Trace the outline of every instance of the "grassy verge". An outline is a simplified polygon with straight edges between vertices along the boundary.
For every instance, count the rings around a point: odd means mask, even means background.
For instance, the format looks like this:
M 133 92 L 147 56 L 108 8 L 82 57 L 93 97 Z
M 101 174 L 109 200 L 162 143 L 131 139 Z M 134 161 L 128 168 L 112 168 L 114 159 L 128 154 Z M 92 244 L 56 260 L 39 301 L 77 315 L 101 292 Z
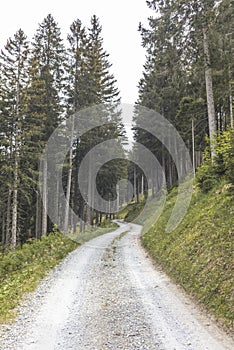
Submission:
M 158 221 L 146 232 L 142 236 L 142 241 L 144 246 L 157 263 L 161 265 L 168 274 L 210 312 L 214 314 L 217 319 L 230 330 L 233 328 L 234 312 L 234 300 L 233 277 L 234 264 L 233 257 L 234 213 L 234 190 L 224 183 L 222 183 L 206 195 L 196 189 L 190 207 L 186 216 L 177 229 L 170 233 L 166 233 L 165 229 L 176 200 L 176 188 L 168 196 L 164 210 Z M 139 205 L 130 213 L 137 215 L 140 209 Z
M 106 223 L 104 226 L 94 230 L 89 229 L 85 232 L 79 235 L 78 239 L 74 240 L 71 239 L 58 232 L 54 232 L 47 236 L 43 237 L 40 241 L 32 240 L 23 245 L 22 249 L 18 248 L 14 251 L 11 251 L 4 255 L 0 256 L 0 324 L 9 323 L 14 320 L 14 319 L 17 314 L 17 307 L 22 298 L 25 293 L 31 292 L 35 289 L 42 278 L 45 277 L 48 272 L 60 262 L 72 251 L 85 242 L 100 235 L 115 229 L 119 226 L 114 223 Z
M 22 249 L 19 248 L 15 251 L 11 251 L 0 257 L 0 324 L 3 323 L 10 322 L 16 315 L 16 309 L 24 293 L 30 292 L 34 290 L 38 284 L 39 280 L 45 276 L 48 272 L 73 250 L 78 247 L 78 244 L 58 232 L 54 232 L 49 235 L 42 238 L 40 241 L 32 240 L 23 245 Z
M 83 231 L 82 233 L 78 232 L 76 234 L 72 233 L 68 236 L 73 240 L 74 240 L 79 244 L 83 244 L 88 241 L 106 233 L 110 232 L 117 229 L 119 227 L 116 223 L 108 221 L 106 221 L 99 227 L 93 228 L 87 227 L 87 228 L 84 233 Z
M 133 203 L 129 204 L 123 211 L 123 212 L 120 213 L 120 217 L 122 218 L 127 222 L 133 222 L 137 216 L 141 213 L 144 207 L 144 202 L 141 202 L 137 204 Z

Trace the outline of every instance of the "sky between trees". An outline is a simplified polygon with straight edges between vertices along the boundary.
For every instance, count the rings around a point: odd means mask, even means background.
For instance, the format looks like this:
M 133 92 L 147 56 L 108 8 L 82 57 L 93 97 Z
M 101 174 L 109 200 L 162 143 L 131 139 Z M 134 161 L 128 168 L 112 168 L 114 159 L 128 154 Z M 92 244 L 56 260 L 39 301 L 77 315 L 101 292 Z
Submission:
M 145 0 L 120 0 L 117 2 L 102 0 L 92 0 L 84 1 L 70 0 L 59 2 L 55 0 L 42 0 L 38 2 L 27 0 L 18 1 L 12 0 L 1 3 L 0 22 L 0 46 L 3 47 L 10 36 L 11 38 L 20 27 L 31 40 L 40 22 L 50 13 L 52 14 L 61 29 L 63 38 L 65 39 L 69 30 L 71 23 L 78 17 L 84 25 L 88 25 L 93 14 L 96 14 L 99 18 L 103 28 L 102 35 L 104 39 L 104 47 L 110 55 L 110 60 L 113 65 L 112 70 L 114 75 L 117 80 L 123 103 L 133 103 L 137 100 L 137 86 L 142 74 L 142 67 L 145 62 L 145 52 L 141 45 L 141 37 L 138 28 L 139 22 L 146 24 L 148 16 L 152 15 L 152 11 L 147 7 Z

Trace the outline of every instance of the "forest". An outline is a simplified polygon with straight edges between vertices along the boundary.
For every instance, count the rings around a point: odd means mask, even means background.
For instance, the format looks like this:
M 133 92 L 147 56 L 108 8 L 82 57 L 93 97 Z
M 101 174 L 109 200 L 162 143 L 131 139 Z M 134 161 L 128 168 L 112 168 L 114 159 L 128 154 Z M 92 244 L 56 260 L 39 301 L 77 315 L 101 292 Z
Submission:
M 46 214 L 49 204 L 47 181 L 49 160 L 43 157 L 44 148 L 53 131 L 75 113 L 87 108 L 102 104 L 108 111 L 105 121 L 106 126 L 91 130 L 73 142 L 63 165 L 63 187 L 67 202 L 82 219 L 80 223 L 74 222 L 65 209 L 64 232 L 69 229 L 84 229 L 82 222 L 92 226 L 100 224 L 104 219 L 112 216 L 107 212 L 92 209 L 92 190 L 87 173 L 88 189 L 88 202 L 81 196 L 78 180 L 79 165 L 93 147 L 101 142 L 115 138 L 119 146 L 120 159 L 106 164 L 101 169 L 97 178 L 97 185 L 100 195 L 108 201 L 116 198 L 116 183 L 124 176 L 128 176 L 134 187 L 134 201 L 139 202 L 141 192 L 145 198 L 150 194 L 154 197 L 158 192 L 160 185 L 153 177 L 149 184 L 144 179 L 144 172 L 127 159 L 125 130 L 122 123 L 120 106 L 121 100 L 117 82 L 111 71 L 111 63 L 102 38 L 102 26 L 96 15 L 92 17 L 88 28 L 84 27 L 79 19 L 72 22 L 66 42 L 62 39 L 59 25 L 50 13 L 40 24 L 32 40 L 28 40 L 23 30 L 19 29 L 1 50 L 0 59 L 0 231 L 2 250 L 21 244 L 31 238 L 39 239 L 53 230 L 53 223 Z M 148 28 L 139 23 L 139 32 L 146 55 L 142 78 L 139 83 L 139 96 L 135 106 L 134 123 L 134 140 L 144 145 L 156 156 L 165 172 L 167 188 L 170 189 L 177 184 L 178 176 L 176 167 L 171 156 L 163 143 L 140 128 L 139 105 L 158 112 L 177 129 L 190 152 L 194 172 L 197 171 L 197 181 L 202 190 L 207 191 L 223 176 L 230 182 L 234 184 L 234 136 L 233 131 L 234 55 L 233 51 L 234 31 L 234 0 L 201 0 L 195 1 L 151 0 L 146 3 L 153 12 L 148 21 Z M 62 209 L 57 195 L 55 207 L 58 212 Z M 55 174 L 53 192 L 57 190 L 57 179 Z M 43 188 L 39 190 L 41 177 L 43 181 Z

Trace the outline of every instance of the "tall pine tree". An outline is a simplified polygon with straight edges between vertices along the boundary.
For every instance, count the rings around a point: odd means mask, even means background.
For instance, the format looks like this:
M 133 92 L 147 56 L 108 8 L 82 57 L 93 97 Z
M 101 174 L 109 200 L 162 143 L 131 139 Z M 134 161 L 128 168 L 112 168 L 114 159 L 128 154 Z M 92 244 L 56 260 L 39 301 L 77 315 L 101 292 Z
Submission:
M 24 120 L 26 107 L 25 90 L 27 82 L 27 70 L 29 49 L 29 45 L 26 37 L 23 31 L 20 29 L 14 36 L 14 38 L 8 40 L 4 50 L 2 50 L 0 58 L 1 78 L 1 86 L 2 110 L 1 117 L 6 128 L 4 138 L 5 142 L 5 149 L 8 149 L 6 157 L 7 162 L 6 166 L 10 172 L 9 176 L 10 180 L 8 191 L 8 216 L 7 239 L 8 241 L 10 223 L 11 221 L 11 243 L 15 248 L 17 241 L 17 236 L 19 229 L 18 219 L 19 215 L 19 195 L 21 172 L 20 155 L 22 143 L 22 125 Z
M 62 120 L 63 114 L 63 104 L 64 76 L 65 49 L 62 41 L 60 29 L 50 13 L 39 26 L 32 43 L 33 47 L 32 54 L 33 60 L 38 62 L 41 78 L 45 84 L 46 95 L 45 116 L 45 125 L 43 141 L 46 142 L 51 134 Z M 43 201 L 42 224 L 42 233 L 43 235 L 47 234 L 48 229 L 47 224 L 48 220 L 47 218 L 48 198 L 47 194 L 48 190 L 47 186 L 48 182 L 47 174 L 48 170 L 48 159 L 45 157 L 43 161 L 42 180 L 43 185 L 42 192 Z

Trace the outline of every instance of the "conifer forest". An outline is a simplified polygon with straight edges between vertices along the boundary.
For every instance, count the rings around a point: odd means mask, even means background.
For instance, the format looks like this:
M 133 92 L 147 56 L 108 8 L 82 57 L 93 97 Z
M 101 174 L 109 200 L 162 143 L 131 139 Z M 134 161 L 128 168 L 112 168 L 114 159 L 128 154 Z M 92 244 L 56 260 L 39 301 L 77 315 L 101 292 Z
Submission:
M 0 236 L 2 250 L 24 244 L 29 238 L 39 239 L 53 230 L 53 223 L 47 215 L 47 207 L 50 203 L 46 186 L 48 159 L 43 158 L 43 152 L 47 142 L 55 129 L 75 113 L 86 108 L 102 104 L 109 110 L 105 127 L 93 129 L 74 141 L 63 165 L 63 188 L 68 203 L 87 226 L 98 226 L 105 220 L 114 216 L 108 212 L 96 210 L 89 206 L 81 195 L 78 180 L 79 167 L 83 159 L 93 147 L 101 142 L 114 138 L 118 140 L 120 157 L 102 166 L 97 177 L 97 187 L 100 195 L 108 201 L 116 198 L 116 183 L 126 175 L 134 187 L 134 201 L 138 202 L 149 196 L 156 196 L 160 186 L 156 178 L 147 183 L 144 172 L 127 159 L 127 153 L 134 152 L 134 147 L 126 150 L 126 133 L 121 118 L 121 97 L 117 82 L 112 72 L 112 64 L 102 34 L 102 24 L 97 16 L 93 15 L 88 26 L 84 26 L 79 18 L 73 21 L 68 29 L 67 40 L 63 39 L 59 24 L 50 13 L 38 26 L 33 38 L 29 40 L 22 27 L 1 47 L 0 56 Z M 234 135 L 233 131 L 234 93 L 234 0 L 228 0 L 148 0 L 147 4 L 152 14 L 146 26 L 139 23 L 139 31 L 146 58 L 138 88 L 139 94 L 135 107 L 133 132 L 135 141 L 144 145 L 157 157 L 165 173 L 168 191 L 177 184 L 178 177 L 176 167 L 171 156 L 161 141 L 140 128 L 137 106 L 142 106 L 159 113 L 177 129 L 190 152 L 194 173 L 197 172 L 197 182 L 202 190 L 207 191 L 222 177 L 234 185 Z M 81 223 L 76 223 L 65 213 L 64 230 L 85 230 Z M 57 211 L 61 211 L 59 195 L 54 205 Z M 57 192 L 57 179 L 54 173 L 54 186 L 52 191 Z M 88 188 L 88 195 L 92 200 L 92 188 Z M 40 191 L 40 178 L 45 180 Z

